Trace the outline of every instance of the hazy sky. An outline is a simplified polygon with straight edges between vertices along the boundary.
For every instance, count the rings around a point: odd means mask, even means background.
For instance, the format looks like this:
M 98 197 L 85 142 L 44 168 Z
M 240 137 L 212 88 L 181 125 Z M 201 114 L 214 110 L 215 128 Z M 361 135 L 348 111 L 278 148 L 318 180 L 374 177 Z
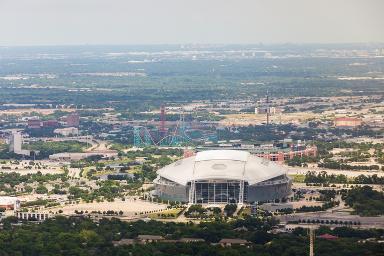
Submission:
M 306 43 L 317 42 L 321 43 L 366 42 L 384 42 L 384 0 L 136 0 L 0 0 L 0 45 L 108 44 L 209 43 Z

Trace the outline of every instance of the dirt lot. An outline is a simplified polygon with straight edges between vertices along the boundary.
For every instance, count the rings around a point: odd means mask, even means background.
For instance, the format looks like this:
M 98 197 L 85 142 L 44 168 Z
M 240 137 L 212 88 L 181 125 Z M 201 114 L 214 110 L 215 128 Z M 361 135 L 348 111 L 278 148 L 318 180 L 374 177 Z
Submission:
M 35 112 L 43 115 L 47 115 L 52 114 L 56 111 L 58 110 L 66 112 L 73 112 L 77 110 L 73 109 L 48 109 L 30 108 L 21 108 L 17 109 L 13 109 L 5 110 L 0 111 L 0 115 L 19 115 L 28 114 L 32 112 Z
M 157 211 L 162 210 L 167 208 L 167 205 L 142 201 L 140 200 L 127 199 L 126 201 L 116 200 L 113 202 L 106 202 L 108 201 L 97 203 L 98 202 L 90 203 L 82 203 L 71 205 L 67 205 L 59 207 L 54 208 L 50 208 L 49 210 L 55 212 L 59 210 L 63 210 L 63 214 L 73 214 L 75 210 L 82 211 L 88 211 L 89 213 L 93 211 L 101 211 L 101 212 L 110 210 L 117 211 L 123 211 L 123 216 L 127 216 L 131 217 L 135 216 L 135 213 L 139 214 L 140 212 L 151 211 Z

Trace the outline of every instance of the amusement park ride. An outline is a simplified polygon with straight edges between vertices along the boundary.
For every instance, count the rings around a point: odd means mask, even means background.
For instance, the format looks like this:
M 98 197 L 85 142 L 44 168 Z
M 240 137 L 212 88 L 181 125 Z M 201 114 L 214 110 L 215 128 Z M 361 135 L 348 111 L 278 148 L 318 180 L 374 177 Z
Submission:
M 150 146 L 183 146 L 188 145 L 191 141 L 191 139 L 186 133 L 184 118 L 184 114 L 180 114 L 180 118 L 177 123 L 175 128 L 168 133 L 165 128 L 165 108 L 162 104 L 160 112 L 160 127 L 159 131 L 158 136 L 154 136 L 148 128 L 143 126 L 135 126 L 133 131 L 134 139 L 134 146 L 140 148 Z

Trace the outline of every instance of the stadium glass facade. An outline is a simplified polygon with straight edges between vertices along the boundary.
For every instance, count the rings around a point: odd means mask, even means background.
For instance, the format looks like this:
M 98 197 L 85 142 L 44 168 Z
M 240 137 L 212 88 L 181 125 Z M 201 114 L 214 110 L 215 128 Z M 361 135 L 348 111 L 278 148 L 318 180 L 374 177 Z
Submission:
M 241 185 L 241 181 L 210 181 L 207 180 L 203 181 L 195 181 L 195 193 L 193 201 L 197 203 L 206 203 L 210 204 L 221 203 L 237 203 L 241 201 L 241 200 L 246 201 L 246 196 L 247 189 L 244 189 L 244 194 L 243 199 L 240 195 Z M 243 185 L 247 186 L 247 183 Z

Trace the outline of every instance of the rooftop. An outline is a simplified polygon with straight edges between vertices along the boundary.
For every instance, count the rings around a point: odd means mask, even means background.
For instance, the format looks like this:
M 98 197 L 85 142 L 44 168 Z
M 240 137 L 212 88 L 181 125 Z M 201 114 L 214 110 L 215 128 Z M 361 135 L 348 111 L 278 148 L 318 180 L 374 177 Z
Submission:
M 16 202 L 20 200 L 16 197 L 4 196 L 0 196 L 0 205 L 7 204 L 14 204 Z
M 205 151 L 199 152 L 196 155 L 195 161 L 197 162 L 201 161 L 220 160 L 229 160 L 246 162 L 247 161 L 250 154 L 250 153 L 245 151 L 229 150 L 209 150 Z
M 234 239 L 228 238 L 224 238 L 219 241 L 220 244 L 247 244 L 252 243 L 248 241 L 243 239 Z
M 330 240 L 334 240 L 338 238 L 339 237 L 329 234 L 322 234 L 324 235 L 319 235 L 318 238 L 320 238 Z
M 184 185 L 193 180 L 207 180 L 211 179 L 232 180 L 246 180 L 250 185 L 265 181 L 278 176 L 286 174 L 286 171 L 281 166 L 277 164 L 251 154 L 249 152 L 233 150 L 210 150 L 208 151 L 199 152 L 196 156 L 185 158 L 167 166 L 157 171 L 159 176 L 179 184 Z
M 155 235 L 138 235 L 137 239 L 142 240 L 163 240 L 164 238 L 163 236 Z

